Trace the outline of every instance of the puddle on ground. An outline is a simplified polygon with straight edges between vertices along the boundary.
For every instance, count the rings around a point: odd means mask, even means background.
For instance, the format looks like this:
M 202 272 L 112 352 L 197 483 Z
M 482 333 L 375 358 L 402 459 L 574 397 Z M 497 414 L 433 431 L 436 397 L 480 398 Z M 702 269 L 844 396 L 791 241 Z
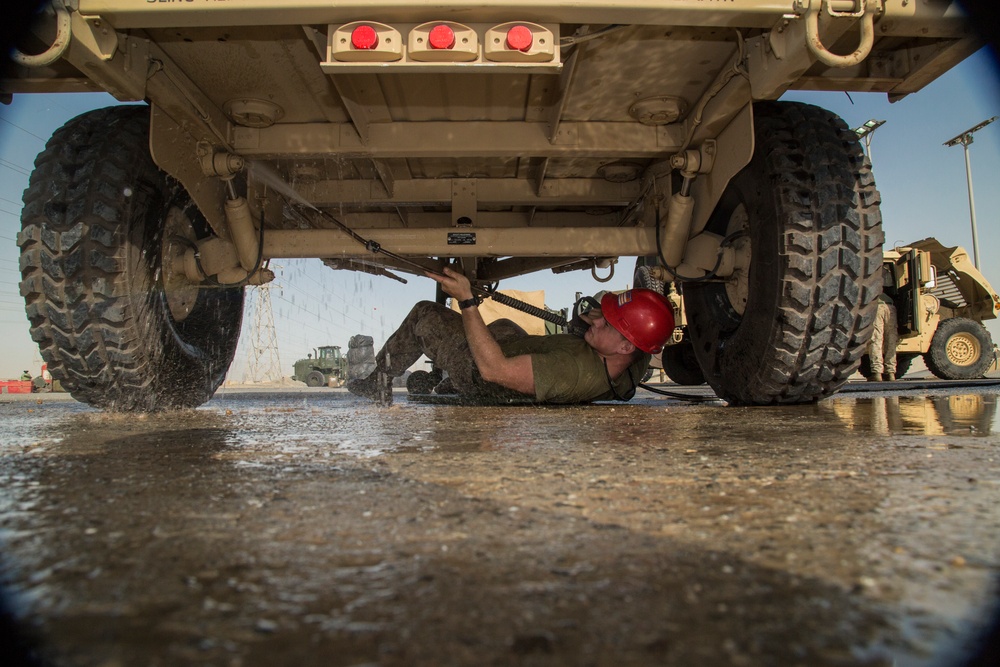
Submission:
M 873 664 L 935 664 L 985 619 L 990 577 L 998 562 L 996 395 L 837 398 L 803 406 L 736 408 L 645 398 L 622 404 L 563 407 L 460 407 L 410 403 L 400 394 L 391 408 L 380 408 L 339 391 L 221 395 L 199 409 L 144 416 L 105 414 L 71 402 L 0 404 L 0 541 L 13 560 L 8 580 L 27 608 L 34 609 L 56 643 L 96 664 L 148 661 L 150 646 L 179 664 L 202 661 L 223 664 L 258 655 L 296 664 L 290 644 L 330 657 L 347 646 L 363 664 L 397 650 L 398 664 L 467 662 L 440 651 L 487 646 L 488 663 L 542 645 L 557 665 L 585 662 L 572 648 L 590 640 L 631 658 L 631 664 L 675 663 Z M 97 621 L 116 630 L 111 641 L 90 632 Z
M 812 405 L 738 408 L 645 399 L 623 404 L 554 407 L 522 406 L 472 407 L 413 403 L 397 395 L 395 405 L 384 409 L 346 394 L 276 394 L 265 396 L 231 394 L 214 399 L 200 409 L 148 415 L 125 415 L 99 412 L 76 403 L 6 404 L 0 412 L 4 430 L 0 452 L 30 449 L 39 455 L 48 447 L 67 447 L 82 451 L 108 441 L 148 434 L 211 430 L 225 457 L 272 455 L 279 458 L 343 454 L 365 459 L 400 451 L 513 451 L 523 448 L 565 448 L 600 445 L 613 433 L 616 440 L 665 447 L 698 447 L 701 452 L 733 453 L 792 445 L 823 448 L 838 447 L 845 435 L 946 437 L 953 447 L 963 438 L 982 438 L 994 434 L 998 396 L 984 393 L 934 396 L 836 397 Z
M 891 435 L 966 436 L 979 437 L 990 435 L 993 429 L 996 416 L 997 396 L 986 394 L 964 394 L 941 396 L 889 396 L 850 400 L 838 399 L 828 402 L 833 412 L 854 430 L 870 432 L 877 435 Z

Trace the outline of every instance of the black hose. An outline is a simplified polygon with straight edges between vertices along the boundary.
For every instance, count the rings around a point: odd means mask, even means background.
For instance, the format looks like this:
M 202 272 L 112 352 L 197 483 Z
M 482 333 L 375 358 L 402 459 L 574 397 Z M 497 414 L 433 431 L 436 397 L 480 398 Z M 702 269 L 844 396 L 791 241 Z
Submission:
M 486 292 L 495 302 L 505 305 L 525 313 L 563 327 L 567 326 L 567 320 L 558 313 L 550 312 L 504 294 L 497 292 Z
M 655 388 L 645 383 L 639 383 L 638 386 L 653 393 L 691 402 L 709 402 L 723 400 L 715 396 L 702 396 L 678 393 Z

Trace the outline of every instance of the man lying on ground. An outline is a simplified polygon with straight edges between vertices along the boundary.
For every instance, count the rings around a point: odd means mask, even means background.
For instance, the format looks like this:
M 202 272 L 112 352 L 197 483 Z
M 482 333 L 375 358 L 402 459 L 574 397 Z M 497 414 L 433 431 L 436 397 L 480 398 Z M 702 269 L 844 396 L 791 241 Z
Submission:
M 619 294 L 605 293 L 600 306 L 580 316 L 589 325 L 582 337 L 570 334 L 530 335 L 510 320 L 498 320 L 487 326 L 481 316 L 467 276 L 445 267 L 443 275 L 427 274 L 441 284 L 443 291 L 459 303 L 460 314 L 438 303 L 424 301 L 416 304 L 376 356 L 376 370 L 366 378 L 347 382 L 348 391 L 384 404 L 392 403 L 391 378 L 401 375 L 425 353 L 437 367 L 447 372 L 452 389 L 462 395 L 483 399 L 529 398 L 542 403 L 570 404 L 602 400 L 629 400 L 647 369 L 652 355 L 660 352 L 674 329 L 673 310 L 667 298 L 649 289 L 632 289 Z

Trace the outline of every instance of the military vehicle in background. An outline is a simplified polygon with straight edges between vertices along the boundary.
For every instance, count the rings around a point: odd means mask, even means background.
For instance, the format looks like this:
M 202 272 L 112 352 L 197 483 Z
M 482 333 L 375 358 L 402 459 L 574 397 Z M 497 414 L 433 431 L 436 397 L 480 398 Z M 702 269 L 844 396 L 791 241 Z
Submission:
M 341 387 L 347 380 L 347 359 L 341 352 L 340 346 L 321 346 L 306 358 L 295 361 L 292 379 L 298 381 L 303 382 L 310 387 L 328 386 L 333 387 Z
M 970 259 L 968 253 L 962 247 L 944 247 L 937 239 L 929 238 L 884 252 L 883 292 L 892 297 L 896 309 L 899 338 L 897 349 L 897 377 L 903 377 L 916 357 L 922 356 L 926 367 L 938 378 L 952 380 L 981 378 L 995 361 L 995 351 L 991 335 L 981 322 L 1000 316 L 1000 297 Z M 866 354 L 861 361 L 861 374 L 868 375 L 870 364 Z
M 970 259 L 963 247 L 945 247 L 937 239 L 930 238 L 883 252 L 883 292 L 892 297 L 897 313 L 898 344 L 896 377 L 902 377 L 916 358 L 922 356 L 928 369 L 938 378 L 952 380 L 981 378 L 995 361 L 995 348 L 990 334 L 982 322 L 1000 316 L 1000 297 Z M 693 352 L 687 332 L 684 304 L 676 284 L 657 281 L 648 265 L 655 264 L 655 258 L 639 258 L 635 272 L 635 286 L 652 288 L 664 292 L 674 305 L 677 328 L 662 355 L 662 367 L 669 378 L 678 384 L 691 385 L 704 384 L 705 378 Z M 870 375 L 870 362 L 866 353 L 861 359 L 860 373 Z
M 212 396 L 234 358 L 246 286 L 272 281 L 269 259 L 319 257 L 331 268 L 389 275 L 456 263 L 479 288 L 540 270 L 583 270 L 610 281 L 618 257 L 657 256 L 660 273 L 682 282 L 690 350 L 715 392 L 733 404 L 798 403 L 832 395 L 856 370 L 870 334 L 880 283 L 883 238 L 878 192 L 857 136 L 838 116 L 812 105 L 776 101 L 790 89 L 883 92 L 893 101 L 916 92 L 978 49 L 983 42 L 953 0 L 688 0 L 592 2 L 553 0 L 525 3 L 233 0 L 224 1 L 53 0 L 0 75 L 0 95 L 105 90 L 121 101 L 147 102 L 86 112 L 57 131 L 37 159 L 24 198 L 19 244 L 22 290 L 33 337 L 53 374 L 81 401 L 114 410 L 150 410 L 198 405 Z

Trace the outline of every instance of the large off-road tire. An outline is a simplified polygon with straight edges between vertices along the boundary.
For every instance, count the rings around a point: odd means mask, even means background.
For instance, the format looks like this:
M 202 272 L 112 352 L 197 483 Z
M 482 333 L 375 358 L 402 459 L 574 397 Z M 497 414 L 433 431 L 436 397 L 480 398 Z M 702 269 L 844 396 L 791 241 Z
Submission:
M 902 379 L 908 372 L 914 359 L 920 356 L 919 354 L 906 353 L 908 354 L 898 354 L 896 361 L 896 379 Z
M 636 264 L 633 275 L 633 283 L 634 287 L 639 288 L 650 289 L 660 294 L 665 294 L 665 289 L 666 285 L 663 281 L 653 277 L 651 273 L 651 268 L 657 265 L 660 261 L 654 256 L 645 256 L 636 258 Z
M 89 112 L 73 119 L 57 130 L 37 159 L 24 198 L 21 234 L 21 292 L 25 299 L 31 334 L 52 374 L 78 400 L 112 411 L 150 411 L 198 406 L 208 400 L 223 381 L 235 351 L 241 326 L 244 294 L 242 288 L 206 288 L 180 280 L 164 269 L 164 256 L 180 252 L 179 235 L 189 241 L 209 235 L 209 227 L 182 187 L 153 164 L 148 147 L 149 109 L 144 106 L 119 106 Z
M 663 368 L 667 376 L 674 382 L 680 385 L 696 386 L 704 384 L 706 380 L 704 374 L 699 365 L 690 342 L 685 342 L 665 347 L 662 356 Z
M 319 371 L 313 370 L 307 374 L 305 382 L 308 387 L 314 388 L 323 386 L 326 382 L 326 379 L 323 373 Z
M 941 321 L 933 336 L 928 351 L 924 356 L 926 366 L 936 377 L 948 380 L 974 379 L 983 377 L 993 362 L 993 344 L 990 334 L 981 323 L 965 318 L 957 317 Z
M 729 184 L 708 223 L 708 231 L 735 239 L 734 245 L 749 243 L 750 265 L 723 282 L 687 282 L 683 288 L 689 334 L 706 379 L 719 396 L 738 406 L 809 402 L 833 394 L 857 368 L 874 320 L 876 299 L 881 290 L 882 236 L 879 196 L 868 164 L 855 135 L 838 116 L 817 107 L 796 103 L 763 102 L 755 105 L 755 151 L 752 160 Z

